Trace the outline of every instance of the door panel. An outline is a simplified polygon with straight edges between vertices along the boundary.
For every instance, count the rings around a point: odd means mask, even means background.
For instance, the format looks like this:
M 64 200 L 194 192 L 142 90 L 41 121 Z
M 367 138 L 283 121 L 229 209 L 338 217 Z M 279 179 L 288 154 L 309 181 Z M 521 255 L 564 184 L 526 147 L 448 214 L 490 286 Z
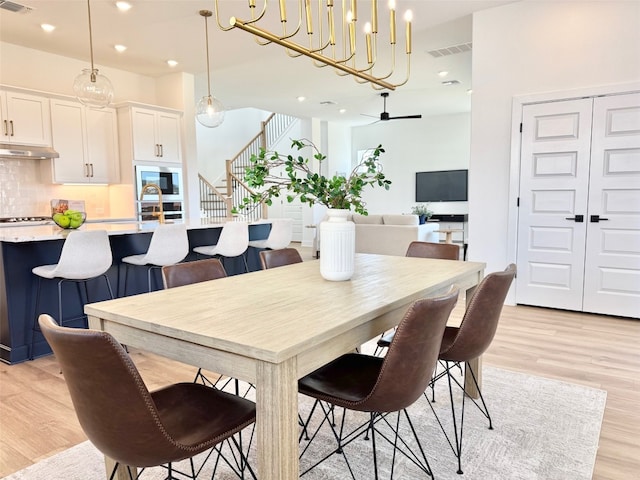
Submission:
M 587 226 L 587 243 L 585 265 L 584 300 L 584 311 L 634 317 L 640 317 L 640 93 L 596 98 L 594 102 L 594 114 L 589 202 L 589 222 Z
M 303 221 L 302 206 L 297 200 L 295 203 L 288 203 L 283 205 L 283 216 L 286 218 L 290 218 L 294 220 L 292 226 L 293 232 L 292 241 L 297 242 L 302 242 L 302 225 Z
M 576 100 L 524 106 L 523 111 L 523 120 L 517 262 L 518 272 L 516 283 L 516 301 L 520 303 L 575 310 L 582 310 L 583 276 L 585 248 L 587 201 L 588 192 L 592 99 Z M 580 222 L 575 220 L 580 214 L 584 221 Z

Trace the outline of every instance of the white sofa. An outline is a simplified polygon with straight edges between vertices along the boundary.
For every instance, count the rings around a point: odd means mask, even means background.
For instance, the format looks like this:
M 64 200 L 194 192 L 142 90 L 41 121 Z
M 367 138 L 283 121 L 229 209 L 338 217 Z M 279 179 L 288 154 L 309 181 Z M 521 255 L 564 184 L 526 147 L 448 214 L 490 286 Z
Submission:
M 434 232 L 439 229 L 439 223 L 431 222 L 420 225 L 418 215 L 387 214 L 377 215 L 371 214 L 366 216 L 355 214 L 349 218 L 355 223 L 356 235 L 356 253 L 367 253 L 404 256 L 409 245 L 412 241 L 439 242 L 439 234 Z

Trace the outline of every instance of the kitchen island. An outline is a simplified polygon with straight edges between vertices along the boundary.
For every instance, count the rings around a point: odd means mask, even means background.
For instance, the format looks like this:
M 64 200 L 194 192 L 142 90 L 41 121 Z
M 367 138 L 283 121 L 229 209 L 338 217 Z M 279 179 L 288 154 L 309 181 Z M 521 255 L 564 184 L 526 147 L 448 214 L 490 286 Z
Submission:
M 27 359 L 32 336 L 32 327 L 34 315 L 36 278 L 31 271 L 36 266 L 57 263 L 66 237 L 71 230 L 64 230 L 54 225 L 38 225 L 0 228 L 0 361 L 7 363 L 18 363 Z M 158 221 L 113 223 L 106 221 L 102 223 L 85 223 L 79 230 L 106 230 L 109 235 L 113 258 L 113 263 L 108 275 L 116 295 L 121 296 L 123 271 L 119 266 L 123 257 L 146 252 L 153 232 L 158 225 Z M 204 219 L 183 221 L 187 228 L 190 252 L 185 261 L 196 260 L 193 247 L 216 244 L 224 224 Z M 71 282 L 63 287 L 64 317 L 77 318 L 68 325 L 80 327 L 84 325 L 83 312 L 75 286 Z M 44 281 L 42 286 L 38 313 L 48 313 L 56 318 L 58 314 L 57 283 L 53 281 Z M 131 268 L 127 282 L 128 294 L 145 293 L 147 289 L 146 268 Z M 108 299 L 109 295 L 104 280 L 88 281 L 88 296 L 90 302 Z M 249 230 L 250 240 L 267 239 L 271 224 L 262 222 L 250 225 Z M 225 260 L 225 267 L 229 275 L 244 273 L 244 262 L 239 258 Z M 50 353 L 49 347 L 40 333 L 36 332 L 34 342 L 34 357 Z M 246 255 L 250 271 L 260 269 L 257 250 L 250 248 Z M 155 271 L 156 276 L 155 289 L 161 285 L 159 272 Z

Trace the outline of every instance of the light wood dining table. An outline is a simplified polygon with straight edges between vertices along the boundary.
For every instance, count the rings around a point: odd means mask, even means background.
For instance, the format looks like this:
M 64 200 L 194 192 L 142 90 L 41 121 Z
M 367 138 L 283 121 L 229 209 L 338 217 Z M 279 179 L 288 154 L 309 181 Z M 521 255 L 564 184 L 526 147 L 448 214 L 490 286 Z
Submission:
M 107 331 L 123 344 L 252 383 L 256 388 L 258 477 L 262 480 L 287 480 L 299 478 L 298 445 L 298 405 L 297 380 L 340 355 L 350 351 L 398 324 L 411 302 L 424 297 L 444 292 L 454 283 L 469 295 L 484 276 L 485 263 L 360 254 L 356 254 L 355 273 L 351 280 L 343 282 L 326 281 L 321 277 L 317 260 L 165 290 L 85 305 L 91 328 Z M 472 365 L 480 375 L 480 365 Z M 114 463 L 106 457 L 107 467 Z

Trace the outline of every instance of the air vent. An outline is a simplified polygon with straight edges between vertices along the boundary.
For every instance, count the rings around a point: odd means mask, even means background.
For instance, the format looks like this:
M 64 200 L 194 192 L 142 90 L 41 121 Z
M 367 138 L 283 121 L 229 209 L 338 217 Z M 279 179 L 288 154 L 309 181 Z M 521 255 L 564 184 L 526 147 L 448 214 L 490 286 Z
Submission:
M 433 50 L 428 51 L 429 54 L 436 58 L 455 54 L 467 52 L 472 50 L 472 44 L 471 42 L 465 43 L 447 47 L 439 49 Z
M 457 85 L 461 83 L 457 80 L 447 80 L 442 82 L 442 85 L 446 86 Z
M 16 13 L 28 13 L 33 10 L 33 8 L 13 2 L 6 0 L 0 0 L 0 9 L 2 9 Z
M 327 100 L 325 101 L 321 101 L 320 104 L 323 105 L 335 105 L 338 103 L 336 102 L 331 100 Z

